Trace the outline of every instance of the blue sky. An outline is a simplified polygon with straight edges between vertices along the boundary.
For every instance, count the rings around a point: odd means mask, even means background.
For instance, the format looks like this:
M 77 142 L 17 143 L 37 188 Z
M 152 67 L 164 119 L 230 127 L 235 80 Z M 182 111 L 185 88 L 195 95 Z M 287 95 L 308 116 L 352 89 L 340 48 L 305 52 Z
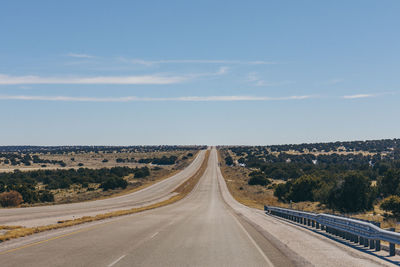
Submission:
M 65 145 L 80 144 L 103 145 L 168 144 L 273 144 L 390 138 L 400 138 L 400 49 L 400 2 L 395 0 L 375 1 L 361 0 L 339 1 L 96 1 L 2 1 L 0 9 L 0 145 Z

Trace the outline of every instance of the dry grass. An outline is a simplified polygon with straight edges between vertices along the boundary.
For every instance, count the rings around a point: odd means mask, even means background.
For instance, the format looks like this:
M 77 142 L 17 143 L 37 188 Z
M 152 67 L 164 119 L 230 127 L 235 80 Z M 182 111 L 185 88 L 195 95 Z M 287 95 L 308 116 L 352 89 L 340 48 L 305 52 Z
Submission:
M 132 174 L 123 178 L 128 181 L 128 185 L 126 189 L 117 189 L 105 191 L 99 188 L 99 184 L 90 184 L 89 187 L 94 189 L 91 192 L 79 185 L 73 185 L 67 189 L 59 189 L 51 190 L 55 197 L 55 201 L 51 203 L 22 204 L 21 206 L 24 207 L 52 205 L 90 201 L 114 197 L 132 193 L 145 188 L 165 179 L 169 178 L 188 166 L 198 155 L 199 151 L 197 151 L 193 156 L 185 160 L 182 160 L 174 166 L 165 166 L 161 167 L 157 170 L 151 170 L 151 175 L 147 177 L 138 179 L 133 177 Z M 39 184 L 37 187 L 38 191 L 43 186 Z
M 0 230 L 11 230 L 15 229 L 22 228 L 22 226 L 14 226 L 0 225 Z
M 207 150 L 205 158 L 199 170 L 191 177 L 173 191 L 178 194 L 164 201 L 147 206 L 138 208 L 134 208 L 130 209 L 111 212 L 94 216 L 87 216 L 72 220 L 65 221 L 61 221 L 57 224 L 28 228 L 23 228 L 15 226 L 3 226 L 6 227 L 12 227 L 4 235 L 0 236 L 0 242 L 33 234 L 50 230 L 58 229 L 72 226 L 84 223 L 107 219 L 109 218 L 127 215 L 144 211 L 153 209 L 174 203 L 175 202 L 182 199 L 193 190 L 194 187 L 204 173 L 207 165 L 209 154 Z
M 272 205 L 277 206 L 280 204 L 277 199 L 273 194 L 273 190 L 268 188 L 264 186 L 254 185 L 252 186 L 248 185 L 248 175 L 251 171 L 246 168 L 236 166 L 230 167 L 231 166 L 226 166 L 224 160 L 221 160 L 225 157 L 220 153 L 224 153 L 220 150 L 218 152 L 219 161 L 221 164 L 221 171 L 226 182 L 229 190 L 233 197 L 239 202 L 250 207 L 261 209 L 263 209 L 264 205 Z M 280 183 L 277 180 L 276 183 Z
M 90 152 L 86 153 L 53 154 L 44 154 L 32 153 L 31 156 L 36 155 L 45 160 L 61 160 L 66 163 L 65 167 L 48 163 L 33 163 L 29 166 L 21 165 L 14 166 L 0 162 L 0 172 L 11 172 L 17 169 L 24 171 L 41 170 L 68 169 L 72 168 L 76 169 L 80 168 L 79 163 L 85 164 L 81 167 L 90 169 L 109 168 L 119 166 L 124 166 L 132 168 L 145 166 L 147 164 L 143 164 L 134 162 L 116 163 L 117 158 L 129 159 L 133 158 L 137 159 L 159 157 L 166 156 L 168 157 L 173 155 L 178 157 L 179 160 L 189 152 L 195 154 L 198 150 L 187 150 L 183 151 L 177 150 L 172 151 L 141 152 L 125 152 L 105 153 L 101 152 L 97 153 Z M 102 162 L 105 158 L 109 162 Z M 42 165 L 46 165 L 46 167 L 41 167 Z

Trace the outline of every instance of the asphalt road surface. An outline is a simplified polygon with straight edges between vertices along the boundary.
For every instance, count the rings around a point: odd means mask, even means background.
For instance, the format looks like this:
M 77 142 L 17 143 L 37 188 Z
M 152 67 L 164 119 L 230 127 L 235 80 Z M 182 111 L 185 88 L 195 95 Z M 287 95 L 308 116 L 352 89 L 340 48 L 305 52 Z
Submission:
M 0 244 L 0 266 L 7 266 L 211 266 L 371 266 L 388 265 L 388 263 L 347 247 L 342 247 L 323 237 L 315 237 L 305 230 L 280 221 L 237 203 L 230 195 L 219 170 L 216 150 L 212 149 L 206 171 L 193 191 L 185 198 L 171 205 L 127 216 L 44 233 L 10 241 Z

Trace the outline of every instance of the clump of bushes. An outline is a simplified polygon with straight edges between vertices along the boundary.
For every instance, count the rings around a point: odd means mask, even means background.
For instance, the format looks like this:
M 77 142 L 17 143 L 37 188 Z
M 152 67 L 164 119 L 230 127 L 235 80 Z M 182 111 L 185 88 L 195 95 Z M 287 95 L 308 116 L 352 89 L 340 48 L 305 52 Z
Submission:
M 150 175 L 150 171 L 148 167 L 146 166 L 141 168 L 136 168 L 134 178 L 143 178 Z
M 248 180 L 248 184 L 251 185 L 260 185 L 265 186 L 271 183 L 271 182 L 262 172 L 256 171 L 254 171 L 249 174 L 250 179 Z
M 232 157 L 229 155 L 226 157 L 225 158 L 225 164 L 228 166 L 233 166 L 234 164 Z
M 393 195 L 388 197 L 383 200 L 380 206 L 380 208 L 384 210 L 392 213 L 395 217 L 399 218 L 400 216 L 400 197 L 396 195 Z
M 113 177 L 109 178 L 99 186 L 104 190 L 102 191 L 108 191 L 106 190 L 120 188 L 124 189 L 126 188 L 128 184 L 126 180 L 122 178 L 117 177 Z
M 282 201 L 288 202 L 291 201 L 295 202 L 304 201 L 318 201 L 326 205 L 330 208 L 345 212 L 355 212 L 368 210 L 372 209 L 377 192 L 376 187 L 372 187 L 368 178 L 358 172 L 350 171 L 342 177 L 335 178 L 337 179 L 325 181 L 320 177 L 309 175 L 305 175 L 293 181 L 289 181 L 283 184 L 276 185 L 274 195 Z
M 3 207 L 14 207 L 20 205 L 23 201 L 22 195 L 19 192 L 15 191 L 10 191 L 8 192 L 4 192 L 0 194 L 0 205 Z

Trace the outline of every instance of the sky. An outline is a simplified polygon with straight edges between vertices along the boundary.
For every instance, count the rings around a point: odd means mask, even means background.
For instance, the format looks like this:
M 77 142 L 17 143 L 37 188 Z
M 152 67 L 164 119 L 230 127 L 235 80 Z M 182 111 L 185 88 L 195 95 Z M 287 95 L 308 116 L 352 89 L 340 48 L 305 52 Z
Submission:
M 3 0 L 0 6 L 0 145 L 152 145 L 163 144 L 262 145 L 393 138 L 400 138 L 400 0 L 274 1 L 270 0 L 252 1 L 100 1 L 41 1 Z

